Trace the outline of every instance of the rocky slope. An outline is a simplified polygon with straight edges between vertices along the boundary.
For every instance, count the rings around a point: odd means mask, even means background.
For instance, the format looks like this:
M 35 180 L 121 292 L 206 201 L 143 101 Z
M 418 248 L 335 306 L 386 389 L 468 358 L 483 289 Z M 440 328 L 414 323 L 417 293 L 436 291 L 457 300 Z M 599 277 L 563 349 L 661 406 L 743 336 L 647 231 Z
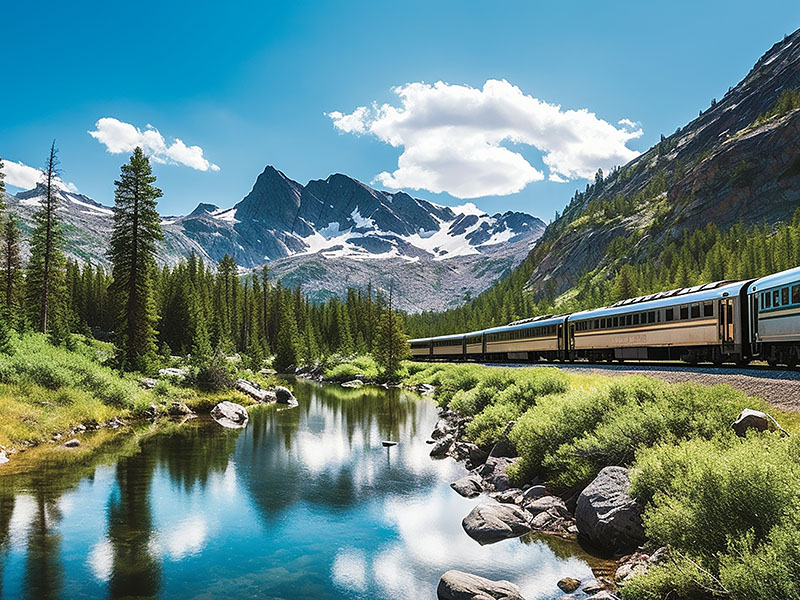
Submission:
M 781 92 L 800 89 L 800 29 L 768 50 L 743 80 L 692 121 L 625 166 L 588 187 L 584 193 L 577 194 L 559 219 L 552 223 L 525 265 L 532 270 L 527 287 L 536 299 L 569 292 L 586 273 L 605 278 L 612 277 L 621 259 L 608 251 L 612 242 L 622 236 L 631 241 L 621 262 L 632 262 L 655 256 L 666 241 L 713 222 L 724 229 L 740 221 L 749 224 L 782 222 L 800 206 L 800 110 L 775 111 Z
M 193 252 L 212 264 L 227 254 L 233 257 L 244 272 L 269 262 L 274 277 L 281 278 L 287 286 L 299 285 L 316 300 L 345 292 L 348 287 L 364 287 L 370 281 L 380 288 L 395 285 L 399 306 L 410 311 L 443 309 L 460 303 L 483 290 L 522 261 L 545 228 L 542 220 L 517 211 L 491 216 L 469 204 L 459 207 L 445 207 L 404 194 L 379 191 L 339 173 L 303 186 L 269 165 L 258 177 L 249 195 L 229 209 L 201 203 L 188 215 L 162 218 L 165 239 L 159 246 L 159 262 L 172 265 Z M 60 213 L 64 219 L 68 255 L 79 260 L 109 265 L 105 254 L 113 223 L 113 210 L 85 196 L 59 190 Z M 28 239 L 42 191 L 41 187 L 5 197 L 8 205 L 21 218 L 24 238 Z M 27 243 L 23 244 L 23 256 L 27 258 Z

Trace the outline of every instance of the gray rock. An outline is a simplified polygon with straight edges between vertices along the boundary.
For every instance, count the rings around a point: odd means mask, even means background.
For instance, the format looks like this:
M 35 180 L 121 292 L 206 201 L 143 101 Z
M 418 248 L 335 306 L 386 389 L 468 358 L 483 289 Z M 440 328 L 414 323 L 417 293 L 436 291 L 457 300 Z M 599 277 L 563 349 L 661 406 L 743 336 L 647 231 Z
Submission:
M 516 462 L 516 459 L 501 457 L 489 457 L 483 465 L 474 471 L 481 476 L 485 483 L 485 486 L 495 491 L 503 491 L 512 487 L 507 472 L 507 468 Z
M 488 457 L 507 457 L 512 458 L 517 456 L 516 450 L 509 440 L 505 439 L 502 439 L 495 443 L 490 452 Z
M 515 505 L 494 503 L 484 503 L 477 506 L 463 519 L 462 526 L 466 533 L 481 544 L 489 544 L 509 538 L 517 537 L 531 531 L 528 513 Z
M 608 591 L 604 590 L 593 595 L 585 600 L 619 600 L 619 597 Z
M 524 490 L 523 495 L 525 501 L 533 501 L 548 495 L 545 485 L 533 485 Z
M 430 457 L 441 457 L 446 456 L 453 442 L 453 438 L 452 435 L 447 435 L 436 442 L 433 446 L 430 452 Z
M 571 593 L 576 591 L 580 586 L 580 580 L 570 577 L 566 577 L 558 581 L 557 585 L 559 589 L 566 593 Z
M 628 494 L 629 486 L 628 470 L 623 467 L 613 466 L 602 469 L 596 479 L 582 491 L 578 499 L 575 514 L 577 526 L 581 536 L 600 549 L 618 555 L 630 553 L 646 540 L 641 519 L 642 511 L 641 506 Z
M 154 389 L 157 384 L 157 380 L 153 378 L 146 377 L 142 377 L 137 380 L 140 386 L 145 389 Z
M 294 407 L 298 405 L 297 401 L 291 390 L 283 386 L 276 386 L 274 390 L 276 397 L 278 403 Z
M 439 419 L 436 424 L 433 431 L 432 430 L 431 437 L 434 439 L 439 439 L 447 435 L 452 433 L 453 429 L 448 422 L 443 419 Z
M 64 446 L 70 448 L 75 448 L 80 446 L 81 444 L 79 440 L 75 438 L 73 438 L 64 443 Z
M 249 417 L 247 410 L 241 405 L 228 401 L 223 401 L 218 404 L 212 409 L 210 414 L 216 422 L 224 427 L 231 428 L 244 428 L 247 424 Z
M 473 468 L 477 467 L 485 463 L 489 455 L 487 451 L 482 449 L 474 444 L 469 444 L 469 461 Z
M 435 390 L 434 386 L 430 384 L 423 383 L 416 386 L 416 391 L 419 393 L 424 395 L 433 394 Z
M 556 513 L 565 518 L 571 516 L 562 498 L 554 496 L 544 496 L 533 501 L 525 502 L 524 508 L 534 515 L 550 510 L 554 510 Z
M 9 462 L 9 460 L 4 450 L 0 450 L 0 466 Z
M 523 496 L 522 491 L 518 488 L 510 488 L 506 490 L 498 492 L 493 492 L 489 494 L 493 499 L 500 503 L 521 505 L 522 497 Z
M 437 590 L 437 599 L 442 600 L 524 600 L 517 586 L 505 580 L 494 581 L 476 575 L 454 570 L 449 570 L 441 578 Z
M 482 491 L 482 480 L 477 476 L 473 474 L 470 474 L 450 484 L 451 488 L 462 496 L 469 498 L 479 495 Z
M 263 403 L 267 403 L 276 401 L 276 394 L 272 391 L 263 389 L 256 384 L 244 379 L 240 378 L 235 381 L 235 389 L 247 395 L 258 402 Z
M 346 388 L 360 388 L 364 386 L 364 384 L 361 380 L 355 379 L 353 380 L 341 383 L 341 387 Z
M 570 527 L 573 523 L 569 518 L 563 516 L 557 509 L 551 508 L 552 509 L 540 512 L 534 516 L 530 523 L 532 528 L 537 531 L 552 533 L 561 535 L 571 534 Z
M 775 419 L 765 412 L 748 409 L 743 409 L 732 426 L 737 435 L 741 437 L 745 436 L 749 430 L 754 430 L 762 432 L 779 427 Z
M 595 594 L 604 590 L 604 586 L 600 582 L 594 579 L 582 583 L 581 591 L 588 595 Z
M 159 376 L 164 377 L 175 377 L 179 379 L 184 379 L 188 375 L 188 371 L 186 369 L 176 368 L 171 367 L 169 368 L 165 368 L 158 371 Z
M 193 411 L 184 403 L 180 401 L 172 401 L 168 410 L 168 415 L 175 417 L 179 417 L 193 414 Z

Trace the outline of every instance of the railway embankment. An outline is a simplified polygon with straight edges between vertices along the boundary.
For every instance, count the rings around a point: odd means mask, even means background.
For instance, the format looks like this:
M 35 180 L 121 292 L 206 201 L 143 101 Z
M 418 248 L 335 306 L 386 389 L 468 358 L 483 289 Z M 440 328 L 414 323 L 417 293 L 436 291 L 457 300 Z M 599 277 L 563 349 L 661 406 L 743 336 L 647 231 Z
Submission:
M 634 600 L 670 597 L 767 599 L 800 596 L 800 551 L 800 418 L 770 406 L 762 399 L 727 385 L 703 385 L 695 381 L 670 382 L 638 374 L 612 378 L 593 371 L 567 371 L 554 368 L 503 368 L 439 363 L 411 365 L 407 386 L 432 385 L 442 416 L 431 437 L 433 456 L 461 459 L 467 470 L 463 478 L 453 483 L 454 493 L 487 498 L 462 521 L 465 533 L 481 544 L 534 532 L 577 538 L 593 553 L 619 560 L 607 576 L 590 581 L 564 581 L 582 599 L 597 593 Z M 755 415 L 733 425 L 746 410 L 756 411 Z

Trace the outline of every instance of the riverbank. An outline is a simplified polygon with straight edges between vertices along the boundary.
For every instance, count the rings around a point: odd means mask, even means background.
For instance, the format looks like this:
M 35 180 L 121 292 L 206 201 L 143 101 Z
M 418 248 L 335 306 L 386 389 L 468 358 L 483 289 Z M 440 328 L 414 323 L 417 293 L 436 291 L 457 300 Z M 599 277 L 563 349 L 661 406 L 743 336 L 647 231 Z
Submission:
M 511 532 L 534 529 L 577 536 L 597 552 L 615 556 L 630 555 L 616 575 L 622 597 L 627 600 L 655 600 L 669 595 L 684 599 L 718 597 L 739 599 L 797 597 L 800 592 L 795 576 L 800 570 L 797 526 L 800 522 L 800 451 L 798 417 L 769 407 L 762 399 L 750 397 L 727 386 L 703 386 L 691 383 L 671 384 L 641 376 L 611 378 L 590 374 L 568 374 L 553 368 L 509 369 L 441 364 L 412 365 L 404 383 L 409 386 L 433 385 L 443 418 L 434 434 L 433 455 L 450 455 L 465 461 L 472 474 L 453 486 L 463 492 L 489 492 L 500 502 L 522 510 L 509 516 Z M 755 418 L 751 423 L 770 427 L 734 430 L 732 425 L 745 409 L 772 413 L 781 429 Z M 525 523 L 514 530 L 514 519 Z
M 114 350 L 112 345 L 74 334 L 69 348 L 50 345 L 46 337 L 38 334 L 25 334 L 11 339 L 11 353 L 0 355 L 0 463 L 15 454 L 45 443 L 80 445 L 81 437 L 87 433 L 100 430 L 117 430 L 126 425 L 150 421 L 163 417 L 184 417 L 196 413 L 209 413 L 219 402 L 230 401 L 247 407 L 261 401 L 232 387 L 237 376 L 244 376 L 264 389 L 275 383 L 271 378 L 231 366 L 226 374 L 230 381 L 230 388 L 214 391 L 204 391 L 188 383 L 189 369 L 172 367 L 164 370 L 155 378 L 146 378 L 139 375 L 121 373 L 105 365 Z

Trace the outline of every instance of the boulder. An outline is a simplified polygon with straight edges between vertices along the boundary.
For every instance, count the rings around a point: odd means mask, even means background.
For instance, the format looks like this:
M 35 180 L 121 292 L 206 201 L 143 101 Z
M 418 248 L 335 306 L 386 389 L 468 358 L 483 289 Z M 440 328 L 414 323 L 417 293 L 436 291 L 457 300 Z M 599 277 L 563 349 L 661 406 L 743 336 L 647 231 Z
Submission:
M 544 496 L 535 500 L 526 502 L 523 507 L 534 515 L 551 510 L 555 511 L 559 515 L 566 518 L 571 516 L 570 515 L 564 502 L 561 498 L 554 496 Z
M 360 380 L 356 379 L 353 380 L 341 383 L 341 387 L 346 388 L 359 388 L 363 387 L 364 383 Z
M 423 383 L 416 386 L 416 391 L 421 394 L 426 395 L 433 394 L 435 390 L 434 386 L 430 384 Z
M 469 459 L 470 465 L 474 468 L 479 466 L 485 463 L 489 455 L 487 451 L 482 449 L 475 444 L 469 444 Z
M 456 570 L 449 570 L 441 578 L 437 588 L 437 599 L 442 600 L 524 600 L 517 586 L 505 580 L 494 581 L 479 576 Z
M 508 489 L 512 486 L 506 469 L 517 461 L 514 459 L 503 457 L 489 457 L 484 464 L 475 471 L 484 481 L 486 487 L 495 491 L 503 491 Z
M 217 404 L 211 411 L 211 416 L 216 422 L 224 427 L 231 428 L 244 428 L 247 424 L 249 417 L 247 410 L 241 405 L 228 401 L 224 401 Z
M 168 415 L 175 417 L 180 417 L 190 415 L 194 412 L 184 403 L 180 401 L 172 401 L 168 410 Z
M 581 590 L 584 594 L 590 595 L 595 594 L 604 590 L 605 589 L 604 585 L 594 578 L 583 583 Z
M 291 390 L 283 386 L 276 386 L 274 390 L 275 396 L 278 403 L 293 407 L 298 405 L 297 401 Z
M 169 368 L 163 368 L 158 371 L 159 376 L 164 377 L 174 377 L 180 379 L 184 379 L 188 375 L 188 371 L 185 369 L 171 367 Z
M 433 431 L 432 430 L 431 437 L 434 439 L 439 439 L 447 435 L 452 433 L 452 428 L 447 421 L 443 419 L 439 419 L 436 424 Z
M 482 481 L 478 476 L 471 474 L 449 484 L 452 489 L 462 496 L 469 498 L 479 495 L 482 491 Z
M 446 456 L 453 442 L 453 435 L 447 435 L 436 442 L 433 446 L 430 452 L 430 457 L 441 457 Z
M 629 480 L 628 469 L 616 466 L 603 468 L 594 481 L 582 491 L 577 501 L 575 516 L 580 535 L 601 550 L 617 555 L 625 554 L 634 550 L 646 540 L 642 524 L 642 508 L 629 494 Z
M 138 380 L 139 385 L 145 389 L 154 389 L 157 384 L 157 380 L 153 378 L 145 377 L 140 377 Z
M 466 533 L 481 544 L 489 544 L 509 538 L 517 537 L 531 531 L 531 527 L 529 523 L 529 514 L 515 505 L 494 503 L 484 503 L 477 506 L 463 519 L 462 526 Z
M 75 448 L 80 446 L 81 444 L 79 440 L 75 438 L 73 438 L 64 443 L 64 446 L 68 448 Z
M 489 494 L 493 499 L 500 503 L 521 505 L 522 497 L 522 491 L 518 488 L 510 488 L 506 490 L 498 492 L 493 492 Z
M 540 512 L 534 516 L 530 523 L 533 530 L 565 536 L 568 535 L 574 535 L 572 528 L 573 523 L 571 519 L 562 515 L 557 509 L 552 508 L 548 510 Z
M 765 412 L 748 409 L 743 409 L 732 426 L 737 435 L 741 437 L 745 436 L 749 430 L 754 430 L 762 432 L 772 429 L 778 429 L 782 430 L 773 417 Z
M 532 485 L 523 491 L 523 498 L 525 502 L 532 501 L 539 499 L 548 495 L 545 485 Z
M 276 401 L 276 394 L 271 391 L 263 389 L 256 384 L 244 379 L 240 378 L 235 381 L 235 389 L 245 394 L 258 402 L 263 403 L 273 402 Z
M 565 577 L 558 581 L 557 585 L 560 590 L 566 593 L 570 593 L 574 592 L 579 588 L 581 583 L 580 580 L 570 577 Z
M 4 450 L 0 450 L 0 465 L 2 465 L 8 463 L 9 461 L 8 457 L 6 455 Z
M 504 438 L 496 442 L 489 453 L 489 457 L 507 457 L 512 458 L 517 456 L 516 450 L 509 440 Z

